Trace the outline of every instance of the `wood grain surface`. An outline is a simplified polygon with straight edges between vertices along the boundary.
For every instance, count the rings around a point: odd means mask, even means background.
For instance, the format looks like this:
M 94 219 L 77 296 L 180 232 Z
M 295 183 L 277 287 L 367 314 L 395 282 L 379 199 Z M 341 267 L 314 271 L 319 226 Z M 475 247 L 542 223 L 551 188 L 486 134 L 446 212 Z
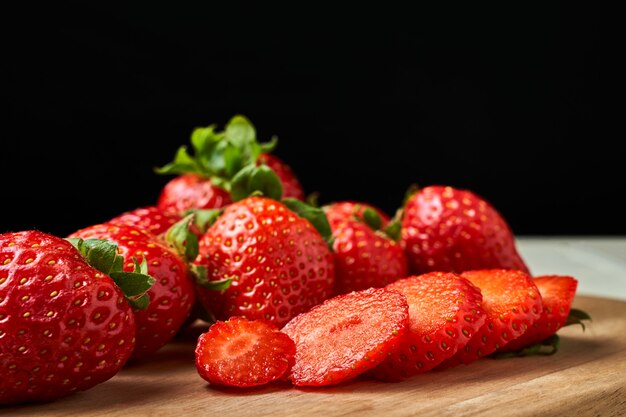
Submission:
M 573 306 L 587 311 L 593 318 L 584 333 L 578 325 L 560 330 L 561 350 L 552 356 L 505 359 L 483 359 L 470 365 L 425 373 L 399 383 L 389 383 L 360 379 L 339 386 L 311 389 L 296 389 L 283 382 L 254 389 L 218 389 L 210 387 L 197 373 L 194 364 L 195 333 L 180 337 L 164 348 L 149 362 L 129 364 L 113 378 L 91 389 L 51 403 L 7 408 L 0 408 L 0 415 L 49 417 L 56 416 L 149 416 L 153 417 L 178 416 L 370 416 L 537 416 L 626 416 L 626 302 L 600 298 L 577 296 Z

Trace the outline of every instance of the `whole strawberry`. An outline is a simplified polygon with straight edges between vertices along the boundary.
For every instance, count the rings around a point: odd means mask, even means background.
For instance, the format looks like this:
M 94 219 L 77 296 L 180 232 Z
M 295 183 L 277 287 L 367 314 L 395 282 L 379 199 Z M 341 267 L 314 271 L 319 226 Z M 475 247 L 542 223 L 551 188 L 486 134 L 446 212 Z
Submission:
M 234 203 L 225 208 L 223 213 L 202 237 L 199 243 L 199 255 L 195 263 L 206 268 L 209 281 L 230 280 L 230 287 L 221 291 L 212 291 L 198 286 L 198 296 L 205 308 L 209 310 L 220 320 L 226 320 L 232 316 L 243 316 L 248 319 L 263 319 L 271 321 L 280 327 L 296 315 L 307 310 L 332 295 L 334 282 L 334 270 L 332 254 L 324 238 L 311 222 L 297 214 L 283 203 L 266 197 L 248 197 Z M 291 207 L 300 204 L 295 200 L 290 200 Z M 327 222 L 325 235 L 330 232 Z
M 120 255 L 124 258 L 124 270 L 130 271 L 134 268 L 135 260 L 139 262 L 146 261 L 148 273 L 157 280 L 148 292 L 150 302 L 145 309 L 135 309 L 134 314 L 137 325 L 137 342 L 132 355 L 133 359 L 140 359 L 157 351 L 172 339 L 189 316 L 195 300 L 194 284 L 184 258 L 154 235 L 137 227 L 121 224 L 104 223 L 93 225 L 77 231 L 68 237 L 106 239 L 117 243 Z
M 135 344 L 136 325 L 131 308 L 124 295 L 110 275 L 92 267 L 69 241 L 43 232 L 29 231 L 0 234 L 0 367 L 2 374 L 0 381 L 0 405 L 54 400 L 74 392 L 88 389 L 111 378 L 121 369 L 130 356 Z M 99 267 L 107 266 L 106 270 L 113 271 L 115 246 L 102 244 L 93 258 Z M 136 288 L 134 295 L 140 295 L 142 288 Z M 149 282 L 144 281 L 143 291 L 149 287 Z M 118 279 L 124 275 L 117 271 Z
M 119 223 L 137 227 L 158 236 L 163 236 L 169 228 L 182 219 L 180 215 L 170 211 L 164 211 L 155 206 L 144 206 L 123 213 L 107 221 L 107 223 Z
M 336 202 L 323 207 L 330 223 L 333 239 L 333 254 L 335 262 L 335 293 L 339 294 L 366 289 L 372 287 L 379 288 L 408 275 L 408 265 L 404 250 L 391 236 L 387 235 L 381 227 L 389 222 L 388 216 L 380 217 L 379 211 L 367 205 L 358 204 L 351 202 Z
M 528 272 L 528 268 L 516 247 L 514 234 L 501 214 L 488 202 L 471 191 L 442 186 L 430 186 L 419 190 L 409 197 L 404 207 L 401 229 L 401 240 L 408 258 L 410 271 L 415 274 L 431 271 L 439 271 L 462 272 L 468 270 L 493 268 L 514 269 Z
M 289 198 L 304 199 L 304 190 L 290 166 L 270 153 L 277 143 L 275 137 L 270 143 L 259 143 L 256 138 L 256 131 L 250 120 L 238 114 L 230 120 L 223 131 L 217 131 L 215 125 L 195 129 L 191 135 L 192 155 L 188 152 L 186 146 L 180 147 L 173 162 L 155 170 L 160 175 L 178 175 L 164 185 L 159 195 L 157 205 L 162 211 L 172 211 L 182 215 L 191 209 L 218 209 L 227 205 L 233 200 L 238 200 L 249 194 L 249 186 L 254 191 L 267 191 L 255 187 L 257 180 L 251 178 L 257 176 L 256 169 L 262 167 L 270 171 L 283 196 Z M 242 183 L 245 183 L 245 191 L 242 196 Z

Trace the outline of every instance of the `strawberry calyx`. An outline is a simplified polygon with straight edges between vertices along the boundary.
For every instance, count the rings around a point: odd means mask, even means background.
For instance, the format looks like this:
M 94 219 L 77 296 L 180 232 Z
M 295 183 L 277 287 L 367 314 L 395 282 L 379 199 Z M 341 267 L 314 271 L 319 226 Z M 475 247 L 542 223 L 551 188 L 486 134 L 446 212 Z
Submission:
M 140 264 L 133 256 L 135 267 L 132 272 L 126 272 L 123 270 L 124 262 L 124 258 L 118 254 L 118 248 L 116 243 L 107 240 L 97 239 L 68 238 L 67 240 L 80 252 L 83 257 L 91 266 L 108 275 L 113 279 L 117 286 L 121 289 L 129 303 L 134 309 L 143 310 L 147 308 L 150 302 L 150 298 L 147 292 L 156 280 L 148 274 L 148 266 L 145 257 Z
M 308 204 L 294 198 L 284 198 L 281 202 L 288 208 L 299 216 L 309 221 L 327 243 L 332 252 L 333 237 L 331 228 L 327 217 L 323 209 Z
M 555 354 L 560 349 L 560 337 L 556 333 L 539 342 L 534 343 L 514 351 L 507 351 L 503 352 L 497 351 L 489 356 L 495 359 L 500 359 L 516 357 L 535 356 L 547 356 Z M 563 327 L 576 324 L 581 325 L 584 332 L 586 328 L 583 320 L 591 320 L 591 316 L 583 310 L 571 308 L 569 314 Z
M 577 324 L 581 326 L 584 332 L 586 328 L 583 320 L 587 320 L 591 321 L 591 316 L 583 310 L 571 308 L 568 316 L 563 326 L 573 325 Z
M 169 228 L 165 234 L 165 241 L 176 253 L 184 259 L 195 282 L 203 287 L 211 290 L 220 291 L 227 289 L 230 285 L 231 279 L 218 280 L 214 281 L 208 279 L 208 274 L 205 267 L 194 263 L 199 253 L 198 236 L 190 231 L 193 224 L 197 224 L 194 219 L 199 215 L 212 219 L 211 222 L 215 221 L 221 212 L 221 210 L 192 210 L 189 214 Z
M 173 175 L 194 174 L 211 180 L 214 185 L 222 188 L 229 192 L 233 190 L 233 182 L 236 176 L 244 169 L 256 166 L 261 154 L 273 151 L 277 143 L 277 138 L 273 137 L 269 142 L 261 143 L 257 141 L 256 130 L 251 122 L 243 115 L 236 115 L 231 118 L 222 131 L 217 130 L 217 126 L 213 124 L 205 127 L 199 127 L 193 130 L 190 140 L 192 148 L 190 151 L 185 144 L 178 148 L 174 160 L 164 166 L 153 169 L 159 175 Z M 263 172 L 251 184 L 257 184 L 260 177 L 268 176 Z M 259 188 L 260 191 L 267 192 L 267 188 Z M 237 183 L 236 188 L 239 192 L 241 185 Z M 262 165 L 271 171 L 266 165 Z

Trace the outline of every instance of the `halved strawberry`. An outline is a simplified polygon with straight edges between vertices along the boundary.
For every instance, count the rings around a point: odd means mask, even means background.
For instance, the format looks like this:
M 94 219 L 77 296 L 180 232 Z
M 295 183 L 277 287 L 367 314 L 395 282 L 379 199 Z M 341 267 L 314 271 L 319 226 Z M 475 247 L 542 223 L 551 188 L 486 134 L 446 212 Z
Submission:
M 401 279 L 386 286 L 387 289 L 399 291 L 406 296 L 409 307 L 409 329 L 400 343 L 398 350 L 394 352 L 380 365 L 370 373 L 376 378 L 389 381 L 397 381 L 430 370 L 465 346 L 478 329 L 484 324 L 486 317 L 481 305 L 482 297 L 480 290 L 469 281 L 453 273 L 432 272 L 418 276 L 413 276 Z
M 282 330 L 294 340 L 296 347 L 295 362 L 288 377 L 295 386 L 320 386 L 342 383 L 378 365 L 395 349 L 408 328 L 408 307 L 405 296 L 397 292 L 379 288 L 371 288 L 366 290 L 337 296 L 327 300 L 308 311 L 299 315 L 286 324 Z
M 467 364 L 492 353 L 523 334 L 539 317 L 542 309 L 542 300 L 538 289 L 532 278 L 524 272 L 518 270 L 496 269 L 465 271 L 461 276 L 467 279 L 480 289 L 483 297 L 482 305 L 486 315 L 485 324 L 476 332 L 463 349 L 459 350 L 453 357 L 443 362 L 442 367 L 448 367 L 462 363 Z
M 570 309 L 576 292 L 578 280 L 570 276 L 551 275 L 535 277 L 534 281 L 538 288 L 542 298 L 542 311 L 540 316 L 521 336 L 498 350 L 501 352 L 514 352 L 518 355 L 524 355 L 542 353 L 541 346 L 544 341 L 552 348 L 545 353 L 550 354 L 557 352 L 558 340 L 549 340 L 560 328 L 567 324 L 582 324 L 580 320 L 590 318 L 586 313 Z M 531 350 L 524 350 L 531 347 Z
M 264 320 L 250 320 L 240 317 L 232 317 L 227 321 L 218 321 L 210 327 L 208 331 L 199 336 L 195 351 L 195 362 L 198 373 L 204 379 L 213 385 L 241 387 L 249 387 L 265 384 L 281 378 L 292 365 L 296 349 L 294 342 L 286 334 L 281 332 L 274 324 Z

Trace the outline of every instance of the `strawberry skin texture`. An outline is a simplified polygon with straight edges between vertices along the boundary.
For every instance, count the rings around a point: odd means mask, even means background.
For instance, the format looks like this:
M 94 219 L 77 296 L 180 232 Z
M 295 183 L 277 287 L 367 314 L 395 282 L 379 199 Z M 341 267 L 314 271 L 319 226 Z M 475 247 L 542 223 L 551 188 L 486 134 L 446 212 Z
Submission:
M 550 276 L 543 276 L 535 277 L 534 281 L 538 288 L 542 299 L 542 311 L 540 317 L 529 327 L 525 333 L 502 348 L 500 351 L 514 351 L 536 343 L 540 342 L 553 335 L 566 323 L 576 291 L 578 281 L 574 278 L 570 276 L 548 275 Z
M 171 211 L 167 212 L 162 210 L 155 206 L 147 206 L 134 209 L 123 213 L 107 221 L 107 223 L 118 223 L 136 227 L 147 231 L 157 236 L 162 236 L 169 228 L 182 219 L 181 216 Z
M 335 221 L 331 223 L 331 228 L 334 239 L 333 244 L 333 254 L 335 261 L 335 294 L 340 294 L 374 287 L 379 288 L 408 275 L 408 265 L 405 253 L 401 245 L 382 234 L 373 230 L 363 222 L 350 219 L 341 222 Z
M 150 298 L 150 304 L 146 310 L 133 310 L 137 327 L 137 342 L 131 358 L 140 359 L 152 354 L 158 350 L 171 340 L 189 316 L 195 300 L 194 284 L 189 274 L 189 270 L 184 260 L 166 246 L 155 236 L 144 230 L 129 225 L 103 223 L 90 226 L 72 233 L 69 237 L 104 239 L 118 243 L 118 252 L 124 259 L 125 265 L 124 270 L 131 273 L 134 268 L 133 256 L 140 262 L 145 258 L 148 265 L 148 273 L 157 280 L 147 292 Z
M 406 204 L 402 222 L 401 241 L 407 253 L 410 271 L 414 274 L 418 274 L 431 271 L 446 271 L 459 273 L 468 270 L 501 268 L 506 269 L 517 269 L 528 273 L 528 268 L 517 250 L 513 233 L 506 221 L 492 205 L 471 191 L 442 186 L 429 186 L 418 191 L 409 198 Z
M 383 228 L 390 222 L 390 217 L 381 209 L 371 204 L 353 200 L 348 200 L 344 201 L 341 201 L 329 204 L 322 207 L 326 215 L 331 226 L 335 223 L 340 223 L 346 220 L 353 220 L 357 217 L 362 218 L 364 210 L 367 208 L 374 210 L 379 216 L 382 222 L 381 227 Z
M 184 174 L 174 178 L 166 183 L 162 189 L 158 197 L 157 206 L 160 210 L 167 212 L 172 212 L 182 215 L 191 209 L 219 209 L 231 203 L 230 194 L 225 190 L 212 184 L 210 179 L 203 178 L 195 174 Z
M 386 289 L 398 291 L 406 296 L 409 307 L 409 329 L 401 341 L 398 349 L 380 365 L 373 369 L 371 375 L 378 379 L 389 381 L 398 381 L 432 369 L 464 347 L 485 322 L 486 316 L 482 308 L 482 295 L 479 289 L 466 279 L 452 273 L 432 272 L 426 274 L 404 278 L 388 285 Z
M 305 196 L 304 190 L 298 178 L 295 174 L 290 166 L 276 156 L 268 153 L 262 153 L 259 157 L 258 164 L 265 164 L 274 171 L 281 181 L 283 188 L 283 198 L 295 198 L 299 200 L 304 200 Z
M 0 405 L 52 401 L 74 392 L 88 389 L 113 377 L 123 366 L 130 356 L 135 342 L 135 323 L 131 308 L 122 293 L 110 277 L 91 267 L 67 240 L 38 231 L 20 231 L 22 232 L 0 234 L 0 367 L 2 374 L 0 381 Z
M 537 287 L 530 275 L 518 270 L 494 269 L 467 271 L 460 275 L 467 279 L 480 289 L 483 297 L 482 306 L 486 314 L 485 324 L 478 330 L 465 346 L 452 357 L 444 362 L 442 367 L 450 367 L 461 363 L 468 364 L 501 348 L 522 335 L 540 316 L 542 308 L 542 297 Z
M 249 320 L 239 317 L 233 317 L 226 321 L 218 321 L 210 327 L 208 331 L 199 336 L 195 351 L 195 358 L 196 368 L 200 376 L 212 385 L 243 387 L 250 387 L 266 384 L 282 377 L 293 364 L 296 347 L 294 342 L 286 334 L 281 332 L 273 323 L 262 320 Z
M 262 197 L 249 197 L 228 206 L 214 224 L 208 229 L 199 242 L 199 255 L 195 263 L 206 267 L 210 280 L 232 279 L 230 287 L 220 292 L 197 286 L 198 298 L 204 307 L 213 313 L 218 320 L 225 320 L 233 316 L 242 316 L 249 319 L 263 319 L 271 321 L 280 327 L 292 318 L 318 304 L 332 295 L 335 275 L 332 254 L 326 243 L 310 222 L 300 217 L 278 201 Z
M 320 386 L 340 384 L 354 378 L 380 364 L 388 355 L 394 351 L 407 330 L 409 317 L 407 300 L 401 293 L 380 288 L 371 288 L 366 290 L 336 296 L 294 318 L 281 329 L 296 343 L 295 362 L 288 377 L 295 386 Z

